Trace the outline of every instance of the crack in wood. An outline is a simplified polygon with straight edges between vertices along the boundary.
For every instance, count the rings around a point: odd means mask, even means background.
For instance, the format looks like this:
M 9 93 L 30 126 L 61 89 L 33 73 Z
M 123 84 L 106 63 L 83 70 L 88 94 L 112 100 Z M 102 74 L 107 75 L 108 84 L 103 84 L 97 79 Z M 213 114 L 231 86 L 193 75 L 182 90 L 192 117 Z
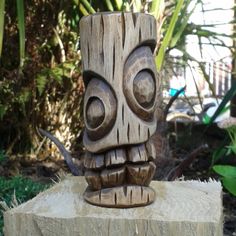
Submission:
M 118 145 L 120 140 L 119 139 L 119 129 L 117 129 L 117 141 Z
M 125 43 L 126 31 L 126 26 L 124 13 L 122 11 L 121 17 L 121 21 L 122 27 L 121 25 L 122 35 L 122 47 L 124 48 L 125 47 Z
M 124 104 L 122 104 L 122 123 L 124 127 L 124 115 L 125 117 L 124 110 Z
M 139 139 L 141 135 L 141 131 L 140 122 L 138 126 L 138 129 Z
M 138 16 L 134 13 L 132 13 L 132 16 L 134 27 L 136 27 L 137 19 Z
M 143 42 L 142 41 L 142 31 L 140 27 L 139 29 L 139 43 Z
M 102 48 L 101 53 L 101 59 L 104 66 L 104 32 L 105 34 L 104 29 L 104 22 L 103 15 L 101 15 L 100 23 L 100 27 L 101 41 L 101 50 Z
M 128 143 L 130 140 L 130 124 L 128 122 L 127 133 Z
M 115 79 L 115 75 L 116 63 L 116 54 L 115 56 L 116 52 L 115 43 L 113 45 L 113 72 L 112 70 L 113 81 Z
M 40 236 L 44 236 L 44 235 L 39 225 L 38 224 L 37 220 L 35 219 L 33 220 L 36 230 L 37 228 L 38 235 Z

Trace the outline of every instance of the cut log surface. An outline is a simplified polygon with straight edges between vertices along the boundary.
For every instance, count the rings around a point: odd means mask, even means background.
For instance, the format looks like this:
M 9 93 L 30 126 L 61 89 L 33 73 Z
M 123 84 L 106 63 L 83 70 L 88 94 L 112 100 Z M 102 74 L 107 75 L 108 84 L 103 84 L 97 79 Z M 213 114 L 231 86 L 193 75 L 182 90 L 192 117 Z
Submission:
M 33 199 L 19 206 L 4 213 L 4 230 L 6 236 L 72 236 L 121 236 L 135 236 L 133 235 L 147 236 L 222 236 L 223 217 L 222 208 L 222 189 L 220 183 L 210 180 L 209 182 L 189 181 L 159 182 L 154 181 L 149 185 L 156 191 L 156 199 L 153 204 L 143 207 L 137 207 L 126 209 L 103 208 L 91 205 L 85 202 L 82 195 L 87 186 L 83 177 L 68 177 L 68 178 L 52 187 L 51 189 L 41 193 Z

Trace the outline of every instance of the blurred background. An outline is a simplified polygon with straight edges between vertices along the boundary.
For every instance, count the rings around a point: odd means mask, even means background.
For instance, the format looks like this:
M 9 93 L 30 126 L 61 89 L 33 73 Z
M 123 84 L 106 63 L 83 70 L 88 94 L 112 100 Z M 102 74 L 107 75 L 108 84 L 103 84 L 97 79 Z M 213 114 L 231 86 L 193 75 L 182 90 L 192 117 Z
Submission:
M 69 172 L 65 160 L 54 143 L 40 134 L 39 128 L 47 130 L 62 143 L 71 155 L 74 164 L 83 172 L 83 160 L 84 148 L 82 142 L 83 126 L 83 101 L 84 87 L 81 70 L 79 21 L 83 16 L 103 11 L 118 11 L 141 12 L 151 14 L 157 19 L 157 35 L 158 41 L 155 56 L 157 69 L 160 73 L 162 94 L 160 106 L 157 110 L 158 120 L 158 128 L 154 138 L 158 156 L 157 161 L 158 165 L 156 179 L 172 180 L 184 175 L 191 179 L 201 179 L 216 178 L 221 180 L 227 193 L 224 198 L 226 212 L 225 235 L 233 235 L 236 228 L 236 200 L 231 196 L 236 196 L 236 133 L 235 124 L 229 129 L 220 129 L 216 124 L 230 117 L 236 117 L 235 36 L 236 31 L 235 24 L 235 0 L 216 1 L 212 0 L 69 0 L 0 0 L 0 204 L 5 210 L 10 206 L 14 206 L 30 198 L 47 187 L 51 180 Z M 0 236 L 3 222 L 0 213 Z M 233 169 L 234 177 L 226 175 Z

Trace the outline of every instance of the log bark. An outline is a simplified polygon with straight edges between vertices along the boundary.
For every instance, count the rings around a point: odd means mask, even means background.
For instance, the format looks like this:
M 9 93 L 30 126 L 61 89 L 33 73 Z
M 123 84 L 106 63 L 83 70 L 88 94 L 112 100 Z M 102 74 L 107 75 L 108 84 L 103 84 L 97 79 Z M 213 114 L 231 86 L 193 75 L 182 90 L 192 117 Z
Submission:
M 191 181 L 187 181 L 161 182 L 153 181 L 150 186 L 156 191 L 156 201 L 149 206 L 124 209 L 104 208 L 91 205 L 85 202 L 82 195 L 86 187 L 85 181 L 83 177 L 69 177 L 62 182 L 57 184 L 50 189 L 40 194 L 33 199 L 19 206 L 4 213 L 4 226 L 5 236 L 58 236 L 86 236 L 95 235 L 106 236 L 110 235 L 114 236 L 118 236 L 122 235 L 127 236 L 136 235 L 145 236 L 214 236 L 222 236 L 223 217 L 222 208 L 222 189 L 219 182 L 211 181 L 207 182 Z

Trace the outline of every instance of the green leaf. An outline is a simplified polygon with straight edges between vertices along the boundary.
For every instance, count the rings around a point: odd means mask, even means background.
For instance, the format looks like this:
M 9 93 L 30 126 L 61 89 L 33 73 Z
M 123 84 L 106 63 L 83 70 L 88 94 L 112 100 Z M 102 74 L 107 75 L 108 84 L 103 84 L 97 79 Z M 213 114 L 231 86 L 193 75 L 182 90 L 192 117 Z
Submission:
M 234 153 L 232 154 L 236 154 L 236 146 L 234 145 L 231 145 L 227 146 L 229 154 Z
M 189 19 L 192 14 L 194 11 L 197 5 L 197 3 L 196 3 L 192 10 L 191 9 L 190 13 L 183 15 L 183 19 L 179 22 L 180 26 L 176 34 L 172 37 L 170 45 L 171 48 L 176 46 L 176 45 L 179 40 L 185 29 L 188 24 Z M 189 0 L 186 4 L 184 11 L 185 14 L 187 12 L 187 8 L 190 2 Z
M 171 18 L 171 20 L 161 46 L 159 50 L 157 55 L 156 60 L 157 69 L 160 71 L 162 67 L 165 55 L 166 50 L 168 47 L 172 37 L 175 26 L 179 16 L 179 14 L 183 5 L 184 1 L 185 0 L 178 0 L 178 2 L 174 12 Z
M 1 164 L 2 163 L 7 159 L 5 155 L 3 150 L 0 149 L 0 166 Z
M 31 97 L 31 93 L 30 89 L 27 88 L 23 88 L 21 93 L 19 95 L 19 99 L 20 103 L 25 103 L 29 101 Z
M 133 11 L 136 12 L 140 12 L 141 11 L 142 5 L 141 0 L 133 0 Z
M 113 5 L 112 4 L 110 0 L 105 0 L 107 7 L 109 11 L 114 11 Z
M 214 171 L 224 177 L 236 178 L 236 168 L 235 166 L 227 165 L 214 165 L 213 168 Z
M 88 11 L 86 9 L 83 5 L 84 4 L 79 4 L 79 9 L 83 15 L 84 16 L 85 16 L 89 15 Z
M 206 124 L 210 124 L 211 118 L 211 117 L 206 114 L 204 114 L 202 120 L 203 123 Z
M 96 13 L 96 12 L 90 3 L 86 0 L 80 0 L 81 4 L 82 2 L 83 4 L 90 14 L 92 14 Z
M 39 74 L 38 76 L 37 74 L 36 80 L 37 88 L 40 95 L 42 95 L 43 92 L 46 86 L 47 82 L 47 76 L 43 74 Z
M 16 0 L 17 4 L 17 10 L 18 24 L 19 34 L 20 52 L 20 67 L 23 67 L 24 63 L 25 55 L 25 29 L 24 12 L 24 0 Z
M 5 106 L 1 104 L 0 105 L 0 120 L 2 120 L 4 116 L 5 115 L 7 110 L 7 106 Z
M 65 72 L 63 67 L 57 66 L 59 67 L 56 67 L 52 69 L 49 70 L 49 73 L 50 77 L 51 77 L 57 81 L 61 86 L 62 82 L 62 78 L 65 74 L 63 73 Z
M 5 0 L 0 0 L 0 57 L 1 59 L 2 49 L 3 42 L 4 26 L 4 17 L 5 13 L 4 15 L 5 11 Z
M 164 7 L 163 7 L 165 2 L 163 1 L 165 0 L 153 0 L 151 5 L 150 14 L 151 14 L 157 19 L 159 19 L 160 15 L 161 12 Z
M 233 82 L 229 91 L 227 92 L 219 106 L 211 118 L 210 124 L 214 122 L 214 121 L 218 116 L 223 111 L 227 105 L 227 104 L 236 94 L 236 82 Z
M 232 178 L 226 177 L 222 179 L 223 186 L 232 194 L 235 196 L 236 196 L 236 178 Z
M 210 165 L 213 165 L 215 163 L 221 158 L 226 155 L 228 150 L 226 149 L 228 148 L 223 147 L 221 147 L 217 149 L 213 152 L 212 160 L 212 164 Z
M 123 4 L 123 0 L 115 0 L 115 2 L 116 6 L 119 11 L 122 10 Z

